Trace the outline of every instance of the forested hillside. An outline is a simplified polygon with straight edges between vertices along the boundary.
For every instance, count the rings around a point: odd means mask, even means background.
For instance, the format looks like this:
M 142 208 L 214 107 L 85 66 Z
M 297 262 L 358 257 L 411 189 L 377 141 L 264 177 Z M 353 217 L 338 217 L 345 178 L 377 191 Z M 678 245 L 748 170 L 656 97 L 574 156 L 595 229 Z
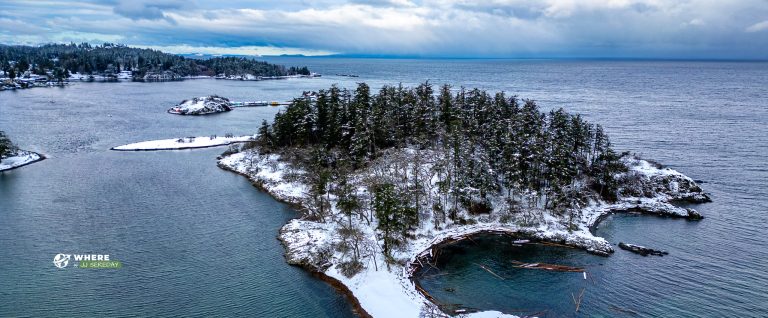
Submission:
M 305 67 L 286 67 L 243 57 L 218 57 L 207 59 L 191 59 L 150 49 L 133 48 L 123 45 L 107 43 L 94 46 L 87 43 L 79 44 L 51 44 L 40 46 L 14 46 L 0 45 L 0 69 L 13 78 L 28 70 L 43 76 L 47 71 L 66 77 L 68 73 L 95 74 L 109 74 L 132 70 L 134 78 L 141 78 L 148 73 L 172 72 L 174 76 L 222 75 L 231 75 L 280 76 L 297 74 L 308 75 L 310 71 Z
M 565 216 L 576 213 L 592 199 L 615 200 L 620 189 L 616 175 L 627 169 L 613 149 L 601 126 L 588 123 L 580 115 L 571 115 L 562 109 L 543 113 L 534 102 L 499 93 L 493 95 L 481 90 L 453 90 L 448 86 L 441 86 L 436 93 L 428 82 L 413 88 L 386 86 L 373 95 L 363 82 L 353 91 L 333 87 L 318 92 L 317 100 L 298 99 L 284 111 L 277 114 L 273 123 L 262 122 L 257 147 L 261 153 L 275 153 L 298 169 L 306 172 L 304 182 L 309 187 L 306 205 L 310 217 L 324 222 L 333 213 L 331 204 L 335 200 L 335 209 L 346 215 L 350 224 L 353 215 L 375 222 L 383 240 L 385 253 L 406 240 L 409 232 L 425 219 L 431 219 L 434 225 L 461 223 L 469 216 L 496 213 L 517 215 L 535 210 L 550 210 L 553 214 Z M 368 189 L 367 193 L 359 191 L 362 187 Z

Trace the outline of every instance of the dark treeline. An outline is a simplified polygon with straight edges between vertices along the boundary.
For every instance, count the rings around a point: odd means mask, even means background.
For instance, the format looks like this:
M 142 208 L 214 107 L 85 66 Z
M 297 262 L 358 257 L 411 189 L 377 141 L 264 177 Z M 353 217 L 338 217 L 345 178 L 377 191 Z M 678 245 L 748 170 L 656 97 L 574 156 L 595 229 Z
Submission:
M 178 76 L 219 75 L 219 74 L 232 75 L 252 74 L 258 76 L 309 75 L 309 70 L 305 67 L 286 67 L 243 57 L 218 57 L 207 59 L 192 59 L 151 49 L 132 48 L 124 45 L 107 43 L 94 46 L 87 43 L 73 44 L 51 44 L 40 46 L 14 46 L 0 45 L 0 69 L 15 77 L 28 70 L 41 75 L 49 71 L 55 74 L 79 73 L 86 74 L 109 74 L 124 71 L 133 71 L 133 77 L 140 78 L 150 72 L 172 72 Z
M 386 86 L 373 96 L 367 84 L 361 83 L 355 91 L 333 87 L 319 92 L 316 102 L 305 99 L 297 99 L 285 110 L 277 114 L 272 125 L 263 122 L 261 141 L 272 149 L 310 146 L 325 150 L 337 150 L 338 158 L 322 158 L 325 164 L 338 160 L 349 161 L 354 169 L 363 167 L 385 149 L 395 147 L 410 147 L 449 150 L 455 157 L 453 183 L 478 189 L 480 196 L 503 189 L 510 192 L 534 191 L 555 196 L 563 194 L 567 187 L 582 177 L 588 177 L 595 189 L 608 200 L 615 196 L 614 174 L 623 168 L 601 126 L 588 123 L 579 115 L 572 115 L 561 109 L 545 113 L 541 112 L 535 102 L 506 96 L 503 92 L 491 95 L 484 91 L 462 89 L 454 94 L 448 85 L 442 86 L 435 95 L 431 84 L 423 84 L 413 88 Z
M 4 131 L 0 130 L 0 162 L 1 162 L 3 158 L 15 152 L 16 148 L 15 146 L 7 136 Z
M 436 91 L 428 82 L 413 88 L 386 86 L 373 95 L 367 85 L 362 83 L 353 91 L 333 87 L 318 92 L 317 100 L 297 99 L 286 109 L 277 114 L 273 123 L 262 122 L 258 143 L 262 150 L 285 153 L 308 173 L 311 192 L 310 213 L 322 219 L 329 207 L 323 196 L 330 192 L 338 196 L 338 209 L 350 218 L 366 199 L 354 195 L 347 185 L 351 172 L 369 167 L 379 156 L 389 156 L 383 161 L 395 161 L 391 149 L 405 149 L 428 154 L 424 161 L 432 164 L 426 178 L 410 167 L 419 166 L 421 162 L 387 163 L 388 169 L 399 176 L 376 184 L 367 184 L 372 196 L 367 199 L 371 215 L 361 217 L 377 220 L 385 254 L 389 254 L 390 247 L 404 242 L 426 208 L 432 211 L 436 228 L 448 218 L 454 222 L 463 222 L 458 212 L 462 210 L 470 214 L 491 213 L 499 197 L 506 201 L 511 213 L 524 213 L 531 208 L 543 208 L 559 214 L 573 213 L 593 196 L 615 201 L 619 185 L 614 176 L 627 169 L 613 150 L 601 126 L 588 123 L 580 115 L 572 115 L 561 109 L 543 113 L 534 101 L 518 99 L 500 92 L 493 95 L 479 89 L 453 91 L 446 85 Z M 437 188 L 438 198 L 425 194 L 425 188 Z M 397 173 L 404 166 L 412 172 Z M 436 185 L 428 185 L 436 177 Z

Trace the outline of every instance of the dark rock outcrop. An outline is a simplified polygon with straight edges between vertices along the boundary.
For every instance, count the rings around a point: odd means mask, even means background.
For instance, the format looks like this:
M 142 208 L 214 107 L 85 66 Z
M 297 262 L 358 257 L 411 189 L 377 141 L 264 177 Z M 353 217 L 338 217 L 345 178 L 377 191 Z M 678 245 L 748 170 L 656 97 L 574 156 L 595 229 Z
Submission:
M 630 244 L 621 242 L 617 245 L 622 249 L 644 256 L 653 255 L 662 256 L 670 254 L 665 251 L 657 250 L 638 245 Z

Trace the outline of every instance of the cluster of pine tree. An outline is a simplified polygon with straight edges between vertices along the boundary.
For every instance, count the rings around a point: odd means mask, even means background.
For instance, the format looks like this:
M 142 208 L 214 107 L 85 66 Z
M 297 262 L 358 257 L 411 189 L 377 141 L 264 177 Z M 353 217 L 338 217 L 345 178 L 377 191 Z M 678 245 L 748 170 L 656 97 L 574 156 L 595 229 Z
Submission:
M 312 185 L 323 206 L 322 196 L 330 191 L 328 184 L 346 179 L 351 172 L 368 166 L 383 153 L 392 148 L 406 148 L 428 151 L 434 155 L 432 162 L 440 191 L 446 197 L 432 208 L 436 218 L 445 222 L 446 216 L 457 222 L 457 211 L 462 208 L 471 214 L 488 213 L 494 209 L 489 198 L 503 196 L 512 205 L 542 208 L 561 213 L 584 202 L 588 194 L 598 195 L 607 200 L 615 200 L 618 186 L 614 175 L 627 169 L 612 148 L 602 126 L 588 123 L 580 115 L 572 115 L 561 109 L 545 113 L 532 101 L 507 96 L 502 92 L 493 95 L 478 89 L 452 91 L 450 85 L 441 86 L 436 93 L 431 84 L 425 83 L 413 88 L 385 86 L 376 94 L 372 94 L 368 85 L 362 83 L 353 91 L 333 87 L 318 92 L 316 100 L 301 98 L 276 115 L 273 123 L 262 122 L 258 144 L 265 150 L 311 154 L 298 157 L 298 164 L 309 173 Z M 372 186 L 371 206 L 380 231 L 384 234 L 384 247 L 386 255 L 390 246 L 407 238 L 408 229 L 417 224 L 420 211 L 419 184 L 405 191 L 389 182 Z M 335 193 L 342 202 L 358 202 L 343 190 Z M 409 183 L 430 182 L 414 178 Z
M 177 55 L 165 53 L 157 50 L 134 48 L 118 44 L 106 43 L 94 46 L 87 43 L 73 44 L 50 44 L 37 47 L 29 46 L 12 46 L 0 45 L 0 69 L 15 77 L 24 72 L 31 69 L 34 73 L 42 75 L 49 71 L 66 77 L 66 72 L 71 73 L 93 74 L 116 73 L 124 70 L 133 71 L 134 77 L 140 78 L 149 72 L 159 72 L 170 71 L 180 76 L 215 75 L 221 74 L 230 75 L 252 74 L 258 76 L 278 76 L 299 74 L 308 75 L 310 71 L 305 67 L 286 67 L 243 57 L 218 57 L 207 59 L 191 59 Z
M 2 161 L 2 158 L 14 152 L 15 152 L 16 148 L 15 146 L 7 136 L 4 131 L 0 130 L 0 161 Z

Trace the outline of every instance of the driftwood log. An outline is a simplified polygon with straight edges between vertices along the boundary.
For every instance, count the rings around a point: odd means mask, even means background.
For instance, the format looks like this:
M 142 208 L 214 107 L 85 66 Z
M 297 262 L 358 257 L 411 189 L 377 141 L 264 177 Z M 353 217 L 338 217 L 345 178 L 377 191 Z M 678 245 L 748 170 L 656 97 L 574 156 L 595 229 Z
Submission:
M 553 264 L 541 263 L 526 263 L 512 260 L 512 264 L 514 264 L 516 268 L 529 269 L 536 269 L 553 271 L 566 272 L 584 272 L 585 270 L 584 268 Z

